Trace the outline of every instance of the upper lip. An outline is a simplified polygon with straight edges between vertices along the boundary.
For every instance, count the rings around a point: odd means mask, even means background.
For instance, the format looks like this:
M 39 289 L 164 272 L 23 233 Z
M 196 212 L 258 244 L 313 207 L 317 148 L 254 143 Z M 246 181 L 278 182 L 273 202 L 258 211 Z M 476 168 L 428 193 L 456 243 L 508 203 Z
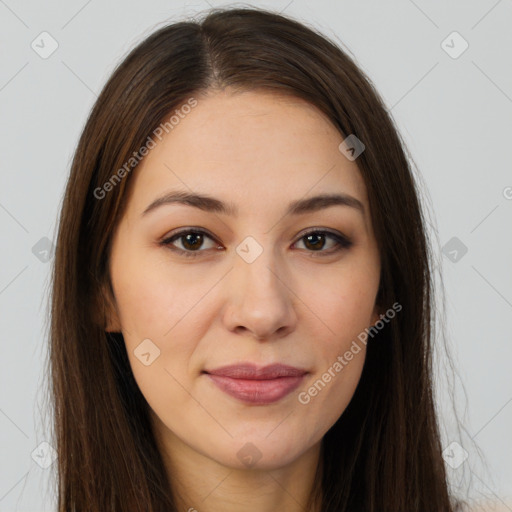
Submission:
M 280 364 L 276 364 L 260 367 L 254 364 L 248 363 L 225 366 L 211 370 L 206 370 L 206 373 L 213 375 L 221 376 L 238 379 L 257 380 L 268 380 L 283 377 L 294 377 L 301 376 L 307 373 L 306 370 L 287 365 Z

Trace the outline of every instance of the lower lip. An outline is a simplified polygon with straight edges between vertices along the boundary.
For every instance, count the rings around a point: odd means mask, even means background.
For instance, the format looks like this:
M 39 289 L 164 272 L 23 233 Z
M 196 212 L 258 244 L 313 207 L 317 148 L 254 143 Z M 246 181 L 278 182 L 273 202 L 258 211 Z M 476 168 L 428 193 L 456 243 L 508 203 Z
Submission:
M 299 386 L 303 379 L 304 375 L 292 377 L 283 377 L 265 380 L 259 380 L 237 379 L 218 375 L 206 374 L 219 388 L 227 394 L 244 402 L 256 405 L 270 404 L 278 401 L 290 393 Z

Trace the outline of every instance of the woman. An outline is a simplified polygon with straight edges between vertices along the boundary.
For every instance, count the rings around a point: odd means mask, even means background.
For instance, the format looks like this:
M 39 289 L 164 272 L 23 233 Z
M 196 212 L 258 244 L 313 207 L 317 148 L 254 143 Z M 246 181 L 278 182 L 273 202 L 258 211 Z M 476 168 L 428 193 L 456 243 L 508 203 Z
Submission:
M 61 213 L 53 282 L 51 364 L 59 477 L 58 494 L 59 510 L 174 511 L 286 510 L 293 511 L 454 511 L 458 507 L 449 493 L 432 393 L 431 359 L 432 277 L 425 225 L 409 164 L 397 131 L 372 84 L 345 53 L 313 30 L 279 15 L 250 8 L 211 12 L 201 23 L 183 22 L 161 28 L 136 47 L 116 69 L 96 102 L 77 147 Z

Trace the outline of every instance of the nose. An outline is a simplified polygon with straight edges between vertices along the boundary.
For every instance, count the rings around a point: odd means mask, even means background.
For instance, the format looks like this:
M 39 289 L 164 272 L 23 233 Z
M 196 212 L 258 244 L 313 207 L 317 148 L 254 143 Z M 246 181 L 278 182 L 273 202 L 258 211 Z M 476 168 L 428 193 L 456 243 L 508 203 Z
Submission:
M 223 323 L 227 329 L 238 334 L 248 334 L 260 341 L 276 339 L 290 334 L 296 327 L 297 317 L 295 307 L 296 296 L 293 292 L 291 279 L 284 265 L 277 262 L 270 249 L 266 249 L 255 261 L 249 263 L 239 256 L 235 256 L 234 266 L 225 285 L 226 289 L 226 303 L 223 314 Z

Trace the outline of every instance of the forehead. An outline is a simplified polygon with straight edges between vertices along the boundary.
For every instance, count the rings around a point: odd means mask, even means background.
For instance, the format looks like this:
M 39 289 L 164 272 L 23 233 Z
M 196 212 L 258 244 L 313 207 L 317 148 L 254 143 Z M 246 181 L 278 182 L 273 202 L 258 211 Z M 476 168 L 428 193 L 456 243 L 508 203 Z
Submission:
M 171 190 L 193 191 L 211 195 L 238 205 L 242 215 L 246 209 L 277 204 L 287 205 L 291 200 L 322 193 L 341 192 L 355 196 L 366 206 L 367 202 L 365 186 L 356 163 L 347 159 L 338 149 L 343 137 L 327 117 L 314 106 L 298 98 L 262 91 L 236 92 L 226 90 L 196 97 L 197 105 L 184 114 L 173 118 L 175 122 L 159 139 L 152 137 L 156 143 L 137 168 L 132 179 L 134 190 L 133 199 L 141 212 L 156 195 Z

